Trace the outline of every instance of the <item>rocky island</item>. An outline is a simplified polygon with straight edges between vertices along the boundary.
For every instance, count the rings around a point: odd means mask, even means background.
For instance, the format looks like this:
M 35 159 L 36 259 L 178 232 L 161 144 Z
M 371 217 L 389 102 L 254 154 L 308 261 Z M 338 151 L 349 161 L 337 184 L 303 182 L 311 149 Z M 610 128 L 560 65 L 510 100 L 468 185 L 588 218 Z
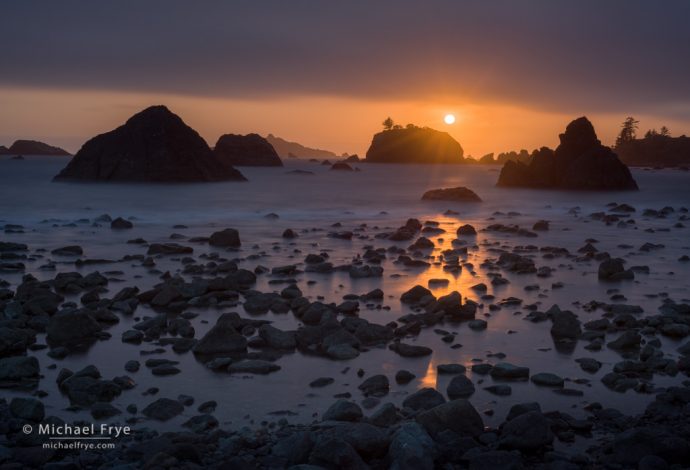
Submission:
M 72 155 L 64 149 L 46 144 L 42 142 L 31 140 L 17 140 L 8 148 L 4 146 L 0 146 L 0 155 L 4 154 L 9 155 L 44 155 L 67 156 Z
M 529 164 L 508 160 L 502 169 L 497 183 L 498 187 L 523 187 L 553 189 L 607 190 L 637 190 L 638 186 L 626 165 L 622 163 L 611 149 L 601 144 L 590 121 L 585 117 L 581 117 L 568 124 L 564 133 L 559 136 L 560 144 L 555 151 L 545 147 L 535 152 Z
M 366 163 L 424 163 L 429 164 L 450 163 L 455 164 L 464 163 L 464 153 L 460 144 L 447 133 L 424 127 L 410 126 L 403 128 L 394 128 L 380 132 L 374 135 L 372 142 L 366 154 Z
M 214 148 L 214 154 L 219 161 L 234 166 L 283 166 L 282 161 L 273 147 L 266 139 L 257 134 L 254 133 L 245 135 L 225 134 L 219 138 Z
M 245 181 L 244 176 L 230 165 L 220 162 L 200 135 L 179 117 L 164 106 L 152 106 L 134 115 L 123 125 L 112 131 L 97 136 L 86 142 L 63 170 L 56 176 L 54 180 L 122 181 L 145 182 L 200 182 L 223 181 Z

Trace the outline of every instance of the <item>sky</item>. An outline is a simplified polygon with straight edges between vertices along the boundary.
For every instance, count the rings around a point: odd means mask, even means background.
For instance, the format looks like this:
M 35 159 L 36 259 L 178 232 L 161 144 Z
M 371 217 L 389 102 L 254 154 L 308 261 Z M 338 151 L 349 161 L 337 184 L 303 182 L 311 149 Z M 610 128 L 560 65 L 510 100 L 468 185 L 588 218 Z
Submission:
M 152 104 L 166 104 L 213 145 L 223 133 L 270 133 L 311 146 L 362 155 L 388 115 L 401 124 L 412 123 L 450 132 L 470 155 L 558 145 L 558 135 L 570 120 L 586 114 L 592 121 L 603 143 L 612 144 L 623 119 L 630 114 L 639 120 L 641 131 L 666 125 L 673 135 L 690 134 L 690 2 L 683 0 L 560 0 L 395 0 L 333 2 L 310 0 L 219 1 L 129 0 L 102 2 L 67 0 L 8 0 L 0 3 L 0 144 L 8 145 L 17 138 L 40 139 L 75 152 L 89 138 L 120 125 L 131 115 Z M 442 119 L 449 112 L 457 117 L 456 124 L 446 125 Z

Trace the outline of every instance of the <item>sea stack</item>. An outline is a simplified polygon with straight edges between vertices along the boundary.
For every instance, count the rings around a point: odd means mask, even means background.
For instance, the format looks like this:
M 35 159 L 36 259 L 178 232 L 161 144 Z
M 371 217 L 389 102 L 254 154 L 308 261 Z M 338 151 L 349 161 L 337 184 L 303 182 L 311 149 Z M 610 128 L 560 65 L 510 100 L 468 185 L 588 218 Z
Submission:
M 242 174 L 231 166 L 217 160 L 210 148 L 199 134 L 165 106 L 152 106 L 134 115 L 123 125 L 111 131 L 93 138 L 86 142 L 69 163 L 55 178 L 55 180 L 116 181 L 147 182 L 187 182 L 242 181 L 246 180 Z
M 413 126 L 409 126 L 405 128 L 385 130 L 374 135 L 372 142 L 366 154 L 366 163 L 464 163 L 463 150 L 460 144 L 447 133 L 428 128 L 424 128 Z
M 17 140 L 11 145 L 9 149 L 0 146 L 0 154 L 19 155 L 43 155 L 66 156 L 72 155 L 64 149 L 41 142 L 32 140 Z
M 603 146 L 597 137 L 591 122 L 585 117 L 581 117 L 568 124 L 564 133 L 560 134 L 560 144 L 555 151 L 545 147 L 533 153 L 533 158 L 529 164 L 512 161 L 507 161 L 502 169 L 497 183 L 498 187 L 522 187 L 552 189 L 595 190 L 637 190 L 638 187 L 628 168 L 609 147 Z
M 282 161 L 273 147 L 266 139 L 257 134 L 254 133 L 245 135 L 226 134 L 220 137 L 217 142 L 214 149 L 214 154 L 218 160 L 224 163 L 235 166 L 283 166 Z

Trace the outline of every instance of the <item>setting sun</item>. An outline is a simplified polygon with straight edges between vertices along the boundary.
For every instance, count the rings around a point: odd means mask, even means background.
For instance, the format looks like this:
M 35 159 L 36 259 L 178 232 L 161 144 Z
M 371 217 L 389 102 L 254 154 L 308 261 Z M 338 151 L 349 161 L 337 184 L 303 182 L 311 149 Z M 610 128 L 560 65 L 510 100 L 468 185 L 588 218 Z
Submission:
M 446 114 L 444 118 L 444 122 L 449 125 L 454 124 L 456 120 L 455 116 L 452 114 Z

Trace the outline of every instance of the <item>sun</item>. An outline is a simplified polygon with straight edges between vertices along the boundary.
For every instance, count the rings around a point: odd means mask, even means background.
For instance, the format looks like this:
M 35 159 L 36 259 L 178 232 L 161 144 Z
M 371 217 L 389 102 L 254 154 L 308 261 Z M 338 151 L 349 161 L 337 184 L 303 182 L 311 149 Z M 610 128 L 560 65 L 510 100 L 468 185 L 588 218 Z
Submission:
M 456 120 L 455 116 L 452 114 L 446 114 L 444 117 L 444 122 L 449 125 L 454 124 Z

